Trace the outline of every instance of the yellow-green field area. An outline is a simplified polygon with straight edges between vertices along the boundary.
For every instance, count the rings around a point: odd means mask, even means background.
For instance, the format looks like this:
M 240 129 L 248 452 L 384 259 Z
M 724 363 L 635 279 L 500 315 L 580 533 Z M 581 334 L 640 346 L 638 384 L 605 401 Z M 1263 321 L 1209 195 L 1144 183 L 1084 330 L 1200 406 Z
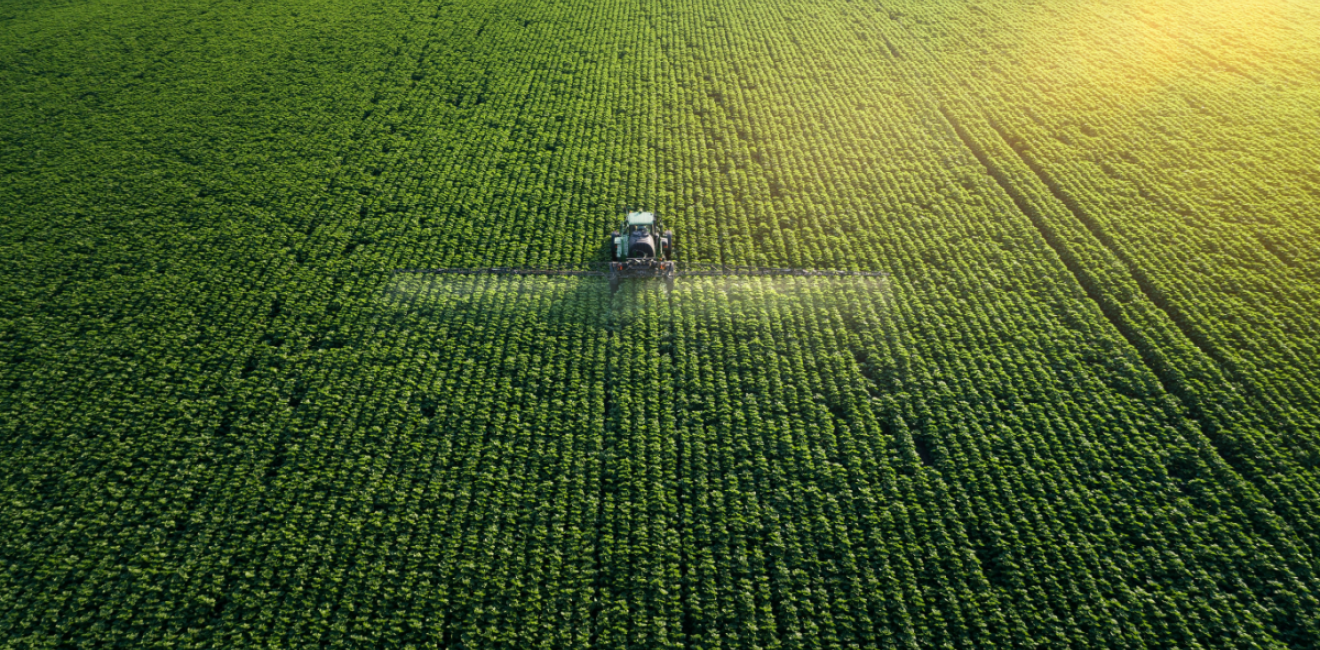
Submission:
M 5 0 L 0 17 L 0 648 L 1275 648 L 1320 648 L 1320 4 L 1302 0 Z M 398 269 L 473 267 L 590 268 L 607 260 L 606 238 L 631 208 L 656 211 L 678 237 L 678 264 L 867 271 L 871 276 L 680 276 L 674 288 L 634 279 L 612 294 L 604 278 L 397 273 Z

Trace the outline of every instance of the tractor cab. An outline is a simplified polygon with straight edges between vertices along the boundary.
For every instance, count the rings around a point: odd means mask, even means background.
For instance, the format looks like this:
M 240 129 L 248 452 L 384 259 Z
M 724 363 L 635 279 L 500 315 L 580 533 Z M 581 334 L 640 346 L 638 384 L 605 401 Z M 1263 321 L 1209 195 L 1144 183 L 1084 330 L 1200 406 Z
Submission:
M 613 234 L 614 251 L 613 256 L 615 260 L 661 258 L 667 256 L 670 238 L 668 235 L 657 237 L 655 232 L 656 218 L 652 212 L 632 212 L 627 215 L 621 231 Z

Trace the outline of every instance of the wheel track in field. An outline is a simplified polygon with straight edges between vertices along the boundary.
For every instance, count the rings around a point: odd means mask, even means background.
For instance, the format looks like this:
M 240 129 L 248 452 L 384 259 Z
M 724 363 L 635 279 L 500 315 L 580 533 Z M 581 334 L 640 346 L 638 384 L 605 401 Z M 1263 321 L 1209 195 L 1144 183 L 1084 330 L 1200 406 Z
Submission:
M 924 89 L 933 85 L 917 65 L 904 66 L 917 81 L 910 84 L 928 107 L 940 115 L 950 132 L 974 158 L 985 175 L 993 179 L 1071 273 L 1076 283 L 1112 325 L 1136 350 L 1167 393 L 1176 396 L 1187 406 L 1202 401 L 1170 378 L 1175 370 L 1169 362 L 1152 358 L 1152 350 L 1162 348 L 1136 327 L 1124 323 L 1125 319 L 1116 312 L 1117 307 L 1101 287 L 1105 284 L 1093 274 L 1053 229 L 1039 215 L 1031 201 L 996 164 L 964 123 L 951 111 L 946 103 L 934 98 Z M 1232 364 L 1203 336 L 1180 310 L 1161 298 L 1150 280 L 1133 261 L 1119 253 L 1115 242 L 1103 233 L 1094 221 L 1084 216 L 1084 211 L 1052 182 L 1042 169 L 1013 147 L 1001 127 L 990 122 L 990 127 L 1076 223 L 1082 226 L 1113 260 L 1117 261 L 1130 279 L 1141 291 L 1147 302 L 1160 310 L 1181 334 L 1183 339 L 1216 365 L 1219 371 L 1245 385 L 1252 385 L 1232 372 Z M 910 31 L 901 18 L 894 19 L 909 40 L 929 58 L 934 56 L 920 44 L 922 40 Z M 1218 428 L 1206 415 L 1195 418 L 1203 427 Z M 901 61 L 910 62 L 910 57 L 898 56 Z
M 1284 421 L 1285 427 L 1296 426 L 1280 408 L 1235 370 L 1235 365 L 1207 340 L 1178 308 L 1163 299 L 1139 266 L 1119 252 L 1116 245 L 1041 169 L 1013 146 L 1002 129 L 987 116 L 986 123 L 1004 146 L 1010 148 L 1030 174 L 1025 182 L 1038 182 L 1046 193 L 1032 199 L 987 153 L 984 145 L 948 106 L 951 99 L 967 104 L 979 115 L 974 102 L 961 97 L 935 99 L 925 88 L 930 85 L 920 67 L 908 57 L 899 57 L 905 64 L 909 84 L 925 104 L 938 113 L 964 148 L 970 151 L 985 174 L 992 178 L 1065 266 L 1083 293 L 1131 347 L 1165 392 L 1177 400 L 1176 410 L 1164 409 L 1172 415 L 1189 419 L 1197 426 L 1185 434 L 1194 446 L 1207 448 L 1250 492 L 1244 493 L 1243 511 L 1260 513 L 1253 531 L 1305 566 L 1316 568 L 1316 531 L 1307 526 L 1319 497 L 1310 486 L 1293 481 L 1278 483 L 1272 474 L 1283 470 L 1272 466 L 1291 458 L 1218 403 L 1223 397 L 1242 402 L 1232 383 L 1244 386 L 1254 416 L 1261 410 Z M 1154 314 L 1130 315 L 1114 294 L 1114 279 L 1096 271 L 1118 272 L 1118 283 L 1134 285 L 1142 301 L 1154 308 Z M 1057 201 L 1062 216 L 1070 217 L 1084 234 L 1057 232 L 1033 205 L 1041 199 Z M 1082 259 L 1068 242 L 1088 236 L 1099 251 L 1088 251 L 1091 258 L 1098 252 L 1101 259 Z M 937 59 L 899 18 L 895 19 L 913 47 L 922 51 L 927 61 Z M 1190 373 L 1209 383 L 1208 396 L 1186 382 Z M 1160 324 L 1151 317 L 1158 316 L 1172 325 L 1171 332 L 1145 331 Z M 1177 347 L 1184 342 L 1196 352 L 1180 352 Z M 1091 261 L 1112 268 L 1090 269 Z M 951 74 L 935 65 L 938 76 Z M 1260 455 L 1272 455 L 1262 467 Z M 1295 466 L 1288 469 L 1295 473 L 1303 470 Z M 1071 229 L 1067 223 L 1056 226 Z

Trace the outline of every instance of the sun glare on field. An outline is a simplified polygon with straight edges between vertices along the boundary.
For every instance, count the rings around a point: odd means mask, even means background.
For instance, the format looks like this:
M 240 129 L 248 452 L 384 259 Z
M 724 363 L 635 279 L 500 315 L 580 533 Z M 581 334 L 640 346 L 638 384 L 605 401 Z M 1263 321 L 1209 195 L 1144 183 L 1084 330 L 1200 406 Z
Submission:
M 1223 86 L 1266 82 L 1274 74 L 1288 76 L 1320 67 L 1320 47 L 1302 26 L 1320 26 L 1320 11 L 1279 0 L 1260 0 L 1244 3 L 1215 0 L 1208 2 L 1164 0 L 1153 2 L 1128 1 L 1080 3 L 1057 7 L 1043 4 L 1035 11 L 1022 13 L 1019 28 L 1005 38 L 1014 45 L 1009 50 L 1030 76 L 1032 70 L 1050 71 L 1051 79 L 1062 71 L 1079 83 L 1104 83 L 1115 89 L 1114 101 L 1138 100 L 1149 93 L 1159 93 L 1176 80 L 1192 77 Z

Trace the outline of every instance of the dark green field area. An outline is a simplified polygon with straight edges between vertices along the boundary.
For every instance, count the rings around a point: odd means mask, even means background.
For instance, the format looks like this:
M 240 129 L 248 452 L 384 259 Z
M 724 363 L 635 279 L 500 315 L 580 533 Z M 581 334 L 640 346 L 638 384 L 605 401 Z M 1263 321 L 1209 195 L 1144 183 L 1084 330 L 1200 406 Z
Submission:
M 635 0 L 201 0 L 0 2 L 0 648 L 724 648 L 1320 648 L 1320 6 L 1301 0 Z M 396 274 L 407 267 L 583 267 L 607 259 L 606 238 L 629 209 L 655 210 L 680 237 L 679 263 L 885 272 L 884 277 L 680 277 L 674 289 L 635 280 L 613 294 L 601 278 Z

